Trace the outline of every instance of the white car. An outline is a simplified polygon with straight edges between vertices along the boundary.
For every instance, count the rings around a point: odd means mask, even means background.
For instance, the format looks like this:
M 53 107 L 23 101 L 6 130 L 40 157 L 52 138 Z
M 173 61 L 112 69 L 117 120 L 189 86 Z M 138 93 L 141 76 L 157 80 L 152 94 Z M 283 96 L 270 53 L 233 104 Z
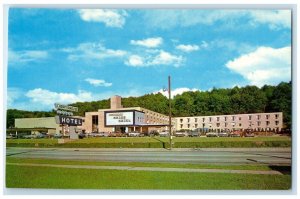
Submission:
M 167 132 L 160 132 L 159 135 L 161 137 L 165 137 L 169 136 L 169 133 Z
M 129 132 L 128 135 L 130 137 L 139 137 L 140 135 L 140 133 L 136 132 Z

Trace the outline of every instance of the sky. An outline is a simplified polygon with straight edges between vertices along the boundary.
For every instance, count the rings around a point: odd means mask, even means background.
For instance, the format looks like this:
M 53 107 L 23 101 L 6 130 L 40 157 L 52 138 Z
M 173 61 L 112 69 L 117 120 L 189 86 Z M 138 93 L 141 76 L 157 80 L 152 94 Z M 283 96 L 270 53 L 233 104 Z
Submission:
M 10 8 L 8 20 L 7 107 L 23 110 L 48 111 L 54 108 L 54 103 L 66 104 L 107 99 L 114 95 L 125 97 L 161 92 L 167 96 L 163 89 L 168 86 L 168 76 L 171 75 L 172 89 L 172 96 L 187 91 L 206 91 L 215 88 L 231 88 L 238 86 L 255 85 L 259 87 L 266 85 L 276 85 L 283 81 L 291 81 L 291 10 L 238 9 L 234 10 L 226 9 L 164 9 L 54 9 Z

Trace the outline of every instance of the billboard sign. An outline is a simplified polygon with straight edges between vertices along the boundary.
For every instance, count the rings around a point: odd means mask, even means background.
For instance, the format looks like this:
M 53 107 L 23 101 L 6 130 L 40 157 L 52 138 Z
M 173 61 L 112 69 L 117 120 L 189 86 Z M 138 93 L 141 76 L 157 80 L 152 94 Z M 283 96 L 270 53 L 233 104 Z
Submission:
M 60 115 L 55 117 L 56 119 L 56 123 L 59 124 L 65 124 L 71 126 L 81 126 L 83 122 L 83 120 L 79 118 L 74 118 Z
M 108 126 L 116 126 L 129 125 L 133 125 L 134 123 L 134 116 L 133 118 L 134 112 L 132 111 L 128 112 L 105 112 L 105 124 Z
M 144 113 L 140 111 L 132 110 L 128 110 L 124 111 L 124 110 L 122 111 L 106 111 L 104 112 L 105 120 L 105 126 L 127 126 L 140 125 L 144 124 Z

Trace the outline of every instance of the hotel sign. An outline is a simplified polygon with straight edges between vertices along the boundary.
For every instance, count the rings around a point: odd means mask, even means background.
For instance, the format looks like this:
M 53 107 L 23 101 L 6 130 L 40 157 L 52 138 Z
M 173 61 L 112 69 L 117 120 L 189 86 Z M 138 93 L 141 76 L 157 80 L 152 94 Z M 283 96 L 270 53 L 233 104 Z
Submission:
M 79 118 L 74 118 L 60 115 L 58 116 L 56 116 L 56 123 L 59 124 L 65 124 L 71 126 L 81 126 L 83 121 L 83 120 Z

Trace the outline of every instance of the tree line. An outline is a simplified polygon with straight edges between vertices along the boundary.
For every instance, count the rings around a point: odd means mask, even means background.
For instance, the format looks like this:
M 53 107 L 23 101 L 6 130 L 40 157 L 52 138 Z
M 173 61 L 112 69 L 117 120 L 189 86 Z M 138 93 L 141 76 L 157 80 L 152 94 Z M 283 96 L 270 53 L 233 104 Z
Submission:
M 283 121 L 286 128 L 291 128 L 292 100 L 292 87 L 291 82 L 282 82 L 276 86 L 265 85 L 261 88 L 254 86 L 237 87 L 225 89 L 221 88 L 214 88 L 209 91 L 189 91 L 175 96 L 171 99 L 172 115 L 173 117 L 186 116 L 201 116 L 233 114 L 240 114 L 266 112 L 283 112 Z M 148 94 L 138 97 L 132 97 L 122 98 L 122 103 L 123 107 L 142 107 L 157 112 L 168 115 L 169 111 L 169 99 L 160 93 L 155 94 Z M 13 109 L 9 109 L 7 112 L 7 127 L 14 127 L 14 118 L 43 117 L 49 117 L 57 115 L 54 110 L 49 112 L 35 111 L 24 111 Z M 78 102 L 69 105 L 78 107 L 79 111 L 77 115 L 84 116 L 85 112 L 97 111 L 99 109 L 106 109 L 110 108 L 110 100 L 108 99 L 89 102 Z

